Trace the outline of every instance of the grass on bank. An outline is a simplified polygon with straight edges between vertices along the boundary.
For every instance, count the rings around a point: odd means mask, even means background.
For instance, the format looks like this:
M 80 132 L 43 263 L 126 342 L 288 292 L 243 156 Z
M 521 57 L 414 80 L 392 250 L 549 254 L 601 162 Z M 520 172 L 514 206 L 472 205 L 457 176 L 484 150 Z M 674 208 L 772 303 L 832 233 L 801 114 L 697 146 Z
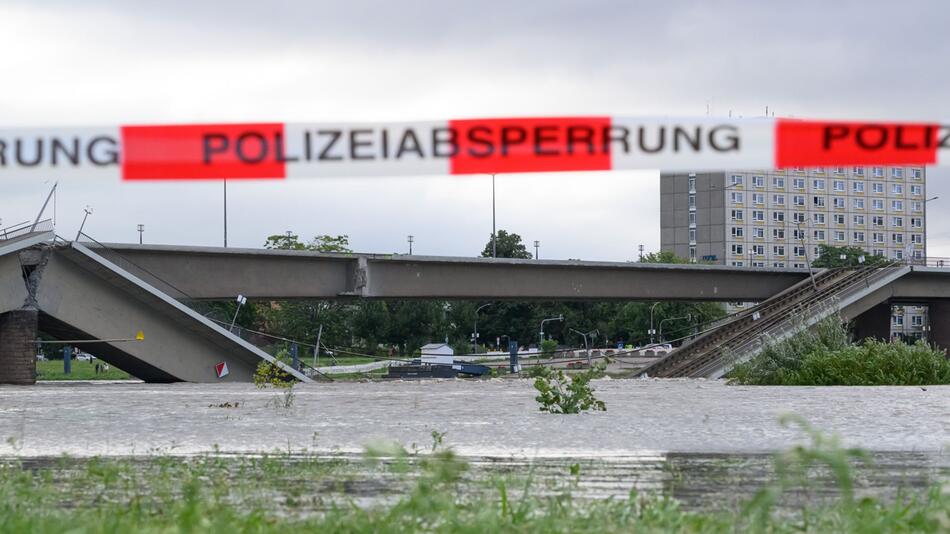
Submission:
M 898 340 L 888 342 L 868 340 L 856 344 L 851 341 L 847 328 L 836 315 L 819 322 L 814 329 L 801 328 L 796 334 L 778 343 L 770 343 L 757 355 L 748 361 L 735 366 L 729 374 L 730 383 L 745 385 L 929 385 L 950 384 L 950 361 L 943 350 L 936 349 L 921 340 L 911 345 Z
M 36 361 L 37 380 L 124 380 L 132 378 L 129 374 L 115 367 L 110 365 L 108 370 L 96 373 L 96 364 L 105 365 L 102 361 L 93 362 L 77 360 L 71 361 L 71 372 L 68 376 L 64 372 L 64 362 L 60 360 Z
M 0 468 L 0 532 L 372 532 L 377 533 L 444 532 L 477 533 L 488 532 L 709 532 L 713 533 L 754 532 L 946 532 L 950 527 L 950 492 L 938 486 L 888 502 L 856 496 L 853 463 L 868 461 L 864 452 L 848 449 L 805 426 L 811 437 L 810 445 L 792 449 L 776 457 L 776 479 L 738 509 L 706 513 L 686 511 L 666 496 L 632 493 L 625 499 L 584 500 L 571 495 L 575 473 L 565 473 L 559 492 L 539 491 L 532 481 L 498 475 L 480 481 L 467 476 L 468 465 L 441 446 L 441 434 L 433 433 L 432 454 L 409 454 L 397 446 L 367 450 L 377 492 L 385 479 L 394 483 L 388 498 L 365 507 L 355 504 L 367 488 L 346 475 L 347 465 L 339 460 L 297 455 L 228 457 L 213 455 L 185 458 L 163 456 L 141 459 L 54 460 L 52 466 L 40 466 L 24 461 L 11 461 Z M 807 486 L 816 468 L 833 474 L 838 496 L 807 507 L 782 507 L 784 497 Z M 353 496 L 351 502 L 326 500 L 333 493 Z

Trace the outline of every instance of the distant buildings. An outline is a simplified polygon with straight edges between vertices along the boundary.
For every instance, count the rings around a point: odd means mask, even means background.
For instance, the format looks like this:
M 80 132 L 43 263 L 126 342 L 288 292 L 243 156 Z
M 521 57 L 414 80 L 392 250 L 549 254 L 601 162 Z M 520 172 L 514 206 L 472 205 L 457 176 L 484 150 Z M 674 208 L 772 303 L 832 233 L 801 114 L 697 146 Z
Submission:
M 661 249 L 691 260 L 738 266 L 789 268 L 805 268 L 819 256 L 819 245 L 860 247 L 871 253 L 899 260 L 926 260 L 926 170 L 919 166 L 875 167 L 798 168 L 775 170 L 661 173 Z M 914 317 L 916 306 L 909 306 L 910 314 L 905 317 L 906 309 L 892 320 L 892 327 L 911 336 L 920 335 L 926 324 L 925 310 Z

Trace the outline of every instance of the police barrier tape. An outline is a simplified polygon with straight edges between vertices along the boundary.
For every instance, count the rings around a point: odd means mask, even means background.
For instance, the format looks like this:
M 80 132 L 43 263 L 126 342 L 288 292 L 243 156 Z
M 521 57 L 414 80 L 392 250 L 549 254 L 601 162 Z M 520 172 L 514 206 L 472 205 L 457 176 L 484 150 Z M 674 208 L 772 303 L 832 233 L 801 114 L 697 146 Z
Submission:
M 671 119 L 582 116 L 574 117 L 470 119 L 441 121 L 369 124 L 351 123 L 285 123 L 134 125 L 97 128 L 29 129 L 0 129 L 0 177 L 73 174 L 110 176 L 127 180 L 267 179 L 334 176 L 426 175 L 641 169 L 686 170 L 844 165 L 938 165 L 950 160 L 950 126 L 932 123 L 814 121 L 790 119 Z

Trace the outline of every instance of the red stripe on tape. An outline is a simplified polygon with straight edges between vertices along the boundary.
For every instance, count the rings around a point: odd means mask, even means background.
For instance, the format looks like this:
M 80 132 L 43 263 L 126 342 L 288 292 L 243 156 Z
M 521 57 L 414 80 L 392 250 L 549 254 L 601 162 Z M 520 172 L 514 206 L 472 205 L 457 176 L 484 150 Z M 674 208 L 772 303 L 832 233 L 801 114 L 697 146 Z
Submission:
M 610 145 L 609 141 L 611 121 L 609 117 L 567 117 L 563 118 L 513 118 L 457 120 L 449 121 L 449 129 L 456 131 L 458 151 L 451 159 L 450 173 L 455 174 L 518 172 L 553 172 L 564 171 L 609 170 L 611 166 Z
M 277 179 L 286 177 L 284 156 L 285 146 L 283 123 L 260 123 L 256 124 L 216 124 L 157 126 L 125 126 L 121 128 L 122 144 L 122 176 L 126 180 L 249 179 Z
M 884 123 L 801 121 L 790 119 L 779 119 L 776 124 L 776 147 L 775 160 L 777 168 L 801 166 L 848 165 L 865 165 L 932 164 L 936 162 L 939 125 L 926 123 Z

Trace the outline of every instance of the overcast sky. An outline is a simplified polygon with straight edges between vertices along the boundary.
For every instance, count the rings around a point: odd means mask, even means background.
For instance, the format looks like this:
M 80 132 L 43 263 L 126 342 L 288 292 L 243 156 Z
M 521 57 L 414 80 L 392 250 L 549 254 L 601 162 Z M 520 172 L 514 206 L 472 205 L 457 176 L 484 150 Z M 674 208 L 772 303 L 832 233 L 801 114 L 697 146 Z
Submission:
M 0 80 L 0 127 L 218 121 L 276 121 L 299 122 L 408 120 L 521 115 L 706 115 L 762 115 L 766 105 L 778 115 L 823 118 L 947 119 L 949 71 L 943 67 L 950 48 L 945 28 L 950 6 L 944 2 L 773 2 L 493 1 L 261 1 L 0 0 L 0 50 L 4 51 L 4 74 Z M 414 253 L 442 255 L 477 255 L 492 232 L 490 177 L 446 177 L 333 179 L 229 183 L 229 246 L 259 247 L 267 235 L 291 230 L 305 238 L 318 234 L 348 234 L 356 251 L 406 252 L 406 234 L 415 235 Z M 635 259 L 637 244 L 659 249 L 659 174 L 651 172 L 499 175 L 497 182 L 497 226 L 521 234 L 527 242 L 541 240 L 541 258 Z M 130 183 L 74 180 L 61 181 L 57 204 L 58 234 L 74 237 L 87 204 L 95 209 L 85 230 L 100 241 L 136 241 L 136 224 L 146 224 L 146 242 L 209 245 L 222 243 L 222 189 L 219 183 Z M 0 217 L 5 225 L 34 217 L 55 175 L 48 182 L 7 179 L 0 189 Z M 927 192 L 943 197 L 928 206 L 929 255 L 950 257 L 950 188 L 944 186 L 948 173 L 929 170 Z

